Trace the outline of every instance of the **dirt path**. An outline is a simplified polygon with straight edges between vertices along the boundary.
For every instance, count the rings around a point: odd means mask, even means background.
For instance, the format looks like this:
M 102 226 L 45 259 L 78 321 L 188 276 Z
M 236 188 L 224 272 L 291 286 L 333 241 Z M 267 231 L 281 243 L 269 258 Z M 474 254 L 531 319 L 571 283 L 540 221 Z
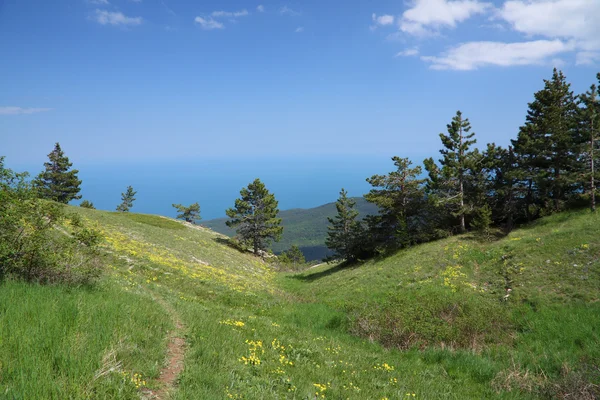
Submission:
M 158 381 L 161 385 L 160 389 L 154 391 L 146 388 L 143 392 L 143 398 L 160 400 L 167 399 L 169 394 L 174 387 L 179 374 L 183 371 L 184 364 L 185 342 L 183 338 L 183 332 L 185 328 L 177 313 L 170 304 L 163 299 L 152 295 L 154 301 L 161 305 L 173 320 L 174 330 L 169 333 L 169 341 L 167 350 L 166 365 L 161 369 Z

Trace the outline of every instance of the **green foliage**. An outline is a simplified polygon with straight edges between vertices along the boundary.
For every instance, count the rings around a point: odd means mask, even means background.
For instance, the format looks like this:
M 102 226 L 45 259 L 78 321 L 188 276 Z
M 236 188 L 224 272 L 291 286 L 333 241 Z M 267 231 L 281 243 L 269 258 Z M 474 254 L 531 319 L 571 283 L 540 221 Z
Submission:
M 421 167 L 411 168 L 411 161 L 406 158 L 393 157 L 394 164 L 398 169 L 386 175 L 375 175 L 366 180 L 374 187 L 365 196 L 366 200 L 378 206 L 379 214 L 367 217 L 369 228 L 369 235 L 375 246 L 394 249 L 405 247 L 423 240 L 424 230 L 423 216 L 425 209 L 422 204 L 426 202 L 423 186 L 424 180 L 418 178 L 422 172 Z
M 201 220 L 200 213 L 200 206 L 198 202 L 186 207 L 180 204 L 173 204 L 172 206 L 177 209 L 178 213 L 179 213 L 176 218 L 185 220 L 187 222 L 195 224 L 197 221 Z
M 132 186 L 128 186 L 126 192 L 121 194 L 122 203 L 117 206 L 116 211 L 121 212 L 129 212 L 132 207 L 133 207 L 133 203 L 136 199 L 135 196 L 137 192 L 133 190 Z
M 72 164 L 64 154 L 59 144 L 57 142 L 52 152 L 48 155 L 49 161 L 44 164 L 45 170 L 39 174 L 34 183 L 40 197 L 44 199 L 51 200 L 61 203 L 67 204 L 71 200 L 81 199 L 81 195 L 78 195 L 82 181 L 77 178 L 78 170 L 71 170 Z
M 0 277 L 10 276 L 21 279 L 44 283 L 52 283 L 85 284 L 90 283 L 100 276 L 102 269 L 98 259 L 96 248 L 100 241 L 99 233 L 89 228 L 76 214 L 67 214 L 62 204 L 37 198 L 35 191 L 26 183 L 24 174 L 16 174 L 3 166 L 3 158 L 0 158 L 0 216 Z
M 492 211 L 489 205 L 485 204 L 484 206 L 479 208 L 473 221 L 471 225 L 481 236 L 487 240 L 490 240 L 492 231 L 491 232 L 492 220 Z
M 327 236 L 328 224 L 327 218 L 335 216 L 336 212 L 335 203 L 329 203 L 314 208 L 306 209 L 293 209 L 280 211 L 279 216 L 282 220 L 282 225 L 284 228 L 280 241 L 272 244 L 271 248 L 276 253 L 280 253 L 287 250 L 294 244 L 298 245 L 307 260 L 320 260 L 331 254 L 325 245 L 325 240 Z M 203 225 L 213 230 L 228 236 L 234 236 L 236 231 L 226 225 L 226 218 L 203 221 Z M 359 212 L 359 217 L 363 217 L 369 215 L 376 215 L 378 212 L 377 206 L 368 202 L 362 197 L 354 197 L 353 199 L 356 203 L 355 209 Z
M 228 227 L 235 227 L 240 240 L 244 243 L 252 246 L 255 255 L 258 255 L 260 251 L 264 251 L 271 240 L 279 241 L 283 230 L 281 223 L 281 218 L 278 218 L 278 203 L 273 194 L 271 194 L 260 180 L 256 179 L 245 188 L 240 191 L 241 198 L 235 200 L 235 207 L 225 211 L 230 220 L 226 223 Z
M 356 220 L 358 216 L 358 211 L 354 209 L 356 202 L 347 196 L 347 192 L 342 188 L 340 195 L 336 204 L 337 214 L 334 218 L 329 217 L 328 221 L 330 225 L 328 229 L 328 236 L 326 240 L 326 245 L 330 250 L 334 251 L 334 256 L 340 259 L 351 261 L 355 261 L 364 251 L 363 243 L 361 243 L 361 237 L 363 233 L 363 228 L 361 222 Z
M 598 87 L 593 84 L 588 91 L 578 96 L 578 101 L 580 106 L 578 109 L 578 128 L 584 142 L 582 150 L 580 163 L 586 166 L 583 170 L 583 174 L 588 177 L 589 185 L 587 188 L 590 196 L 590 207 L 593 212 L 596 210 L 596 195 L 597 187 L 596 183 L 600 177 L 598 170 L 598 156 L 600 152 L 600 105 Z M 600 83 L 600 74 L 598 74 L 598 79 Z
M 298 270 L 302 268 L 302 267 L 306 265 L 306 260 L 303 253 L 298 246 L 292 244 L 292 247 L 278 256 L 277 259 L 279 263 L 291 268 L 291 270 Z
M 581 189 L 581 184 L 577 175 L 580 168 L 578 161 L 581 138 L 577 129 L 577 108 L 574 96 L 563 73 L 554 69 L 552 80 L 544 80 L 545 88 L 534 94 L 535 100 L 530 103 L 525 123 L 520 129 L 517 139 L 512 141 L 518 159 L 519 177 L 518 184 L 525 197 L 526 210 L 533 210 L 533 214 L 529 212 L 528 218 L 562 210 L 565 206 L 565 202 Z
M 475 150 L 471 150 L 471 146 L 476 144 L 469 120 L 463 117 L 461 112 L 457 111 L 451 122 L 447 127 L 448 134 L 439 133 L 440 138 L 444 147 L 440 152 L 444 158 L 439 160 L 441 169 L 431 159 L 425 160 L 425 167 L 429 175 L 428 184 L 428 194 L 434 201 L 450 211 L 453 216 L 459 218 L 459 228 L 462 233 L 466 230 L 466 217 L 474 208 L 474 193 L 468 193 L 469 186 L 476 190 L 477 186 L 473 181 L 477 179 L 477 160 L 480 154 Z
M 95 209 L 95 207 L 93 203 L 87 200 L 83 200 L 80 204 L 80 207 L 91 209 Z

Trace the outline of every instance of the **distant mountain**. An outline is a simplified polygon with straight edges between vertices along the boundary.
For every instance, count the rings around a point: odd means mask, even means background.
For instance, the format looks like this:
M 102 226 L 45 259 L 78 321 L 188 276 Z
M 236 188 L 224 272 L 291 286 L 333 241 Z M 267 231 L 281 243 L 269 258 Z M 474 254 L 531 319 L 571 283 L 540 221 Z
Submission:
M 324 205 L 308 209 L 293 209 L 281 211 L 279 214 L 283 221 L 284 230 L 283 235 L 280 241 L 272 244 L 271 248 L 276 253 L 280 253 L 288 249 L 295 244 L 301 249 L 307 260 L 319 260 L 330 254 L 325 245 L 328 224 L 327 217 L 333 217 L 336 213 L 335 203 L 329 203 Z M 203 221 L 202 225 L 220 233 L 230 236 L 235 236 L 235 231 L 226 226 L 227 217 L 218 219 Z M 367 201 L 362 197 L 355 197 L 356 207 L 362 217 L 369 215 L 377 214 L 377 207 Z

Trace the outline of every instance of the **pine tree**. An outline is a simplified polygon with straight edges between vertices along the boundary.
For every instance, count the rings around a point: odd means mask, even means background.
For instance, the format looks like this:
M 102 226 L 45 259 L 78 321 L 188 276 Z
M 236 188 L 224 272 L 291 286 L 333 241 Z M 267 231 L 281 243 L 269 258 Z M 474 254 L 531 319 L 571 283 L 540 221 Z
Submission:
M 555 211 L 560 211 L 565 200 L 578 191 L 580 186 L 576 172 L 580 140 L 577 135 L 576 120 L 577 107 L 570 86 L 562 72 L 555 69 L 551 80 L 544 80 L 545 87 L 534 95 L 534 101 L 530 103 L 525 125 L 521 127 L 517 139 L 512 141 L 515 153 L 518 159 L 521 175 L 519 185 L 525 190 L 528 209 L 532 205 L 542 209 L 549 208 Z
M 72 164 L 64 154 L 59 143 L 56 143 L 52 152 L 48 155 L 49 161 L 44 164 L 45 170 L 38 175 L 34 182 L 36 188 L 40 197 L 46 199 L 55 201 L 66 204 L 72 200 L 81 199 L 81 195 L 78 195 L 82 181 L 77 178 L 78 170 L 71 170 Z
M 436 166 L 432 159 L 425 160 L 425 167 L 429 174 L 428 186 L 438 202 L 448 206 L 453 215 L 459 218 L 460 232 L 466 231 L 466 214 L 473 208 L 473 204 L 468 204 L 465 196 L 467 180 L 473 172 L 476 153 L 471 150 L 471 146 L 477 142 L 474 138 L 475 133 L 471 133 L 471 126 L 469 120 L 463 117 L 461 111 L 457 112 L 451 123 L 447 125 L 448 135 L 440 133 L 440 138 L 444 147 L 440 152 L 444 158 L 439 160 L 442 167 L 441 169 Z
M 347 193 L 343 188 L 336 203 L 337 214 L 334 218 L 328 217 L 328 221 L 331 225 L 328 228 L 328 235 L 326 239 L 326 246 L 335 253 L 335 257 L 350 261 L 356 260 L 360 254 L 360 247 L 359 243 L 362 235 L 362 226 L 360 222 L 355 219 L 358 217 L 359 212 L 354 209 L 356 202 L 347 196 Z
M 423 187 L 424 179 L 418 179 L 422 172 L 421 166 L 411 168 L 412 162 L 407 158 L 393 157 L 392 160 L 398 169 L 386 175 L 375 175 L 366 180 L 374 187 L 364 196 L 366 200 L 378 206 L 379 210 L 378 215 L 368 217 L 369 229 L 372 238 L 377 242 L 376 246 L 383 246 L 387 248 L 395 248 L 407 246 L 421 240 L 420 234 L 423 224 L 419 217 L 425 197 Z
M 596 85 L 592 85 L 589 91 L 579 96 L 580 107 L 578 116 L 580 133 L 582 137 L 586 142 L 582 151 L 583 157 L 582 163 L 587 165 L 584 175 L 589 177 L 590 208 L 594 213 L 596 209 L 596 181 L 598 178 L 596 170 L 596 159 L 598 152 L 600 129 L 600 102 L 598 98 L 598 89 Z M 600 81 L 600 72 L 597 79 Z
M 281 219 L 277 217 L 279 212 L 278 208 L 278 202 L 259 179 L 256 179 L 245 188 L 240 191 L 241 198 L 235 200 L 235 207 L 226 210 L 226 214 L 231 219 L 226 222 L 227 226 L 236 228 L 237 234 L 243 243 L 251 245 L 255 255 L 259 255 L 260 251 L 265 250 L 271 240 L 279 241 L 283 230 L 281 223 Z
M 121 194 L 122 203 L 117 206 L 116 211 L 123 212 L 129 212 L 132 207 L 133 207 L 133 202 L 137 199 L 134 197 L 137 193 L 137 192 L 133 190 L 132 186 L 128 186 L 126 192 Z
M 518 195 L 515 189 L 516 173 L 516 161 L 512 147 L 505 149 L 492 143 L 488 145 L 486 150 L 483 155 L 482 169 L 486 177 L 484 188 L 487 198 L 486 205 L 489 205 L 492 212 L 492 221 L 499 224 L 503 223 L 507 232 L 509 232 L 513 229 L 517 212 Z
M 300 249 L 297 245 L 293 245 L 279 257 L 281 262 L 292 264 L 295 270 L 299 265 L 305 264 L 306 262 L 304 255 Z
M 173 207 L 176 208 L 179 213 L 176 218 L 185 220 L 187 222 L 194 224 L 201 219 L 200 214 L 200 206 L 198 202 L 186 207 L 180 204 L 172 204 Z
M 83 208 L 94 209 L 95 209 L 95 207 L 93 203 L 87 200 L 83 200 L 80 204 L 79 206 Z
M 476 213 L 472 223 L 472 227 L 483 237 L 488 240 L 491 240 L 492 210 L 489 205 L 485 204 L 485 205 L 479 208 Z

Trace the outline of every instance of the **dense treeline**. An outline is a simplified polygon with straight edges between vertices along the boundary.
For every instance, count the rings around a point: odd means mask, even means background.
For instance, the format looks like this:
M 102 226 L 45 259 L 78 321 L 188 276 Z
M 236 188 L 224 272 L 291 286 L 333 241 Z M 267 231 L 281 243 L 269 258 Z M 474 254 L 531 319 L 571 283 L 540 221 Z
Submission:
M 509 232 L 518 224 L 567 209 L 588 205 L 595 212 L 596 181 L 599 177 L 595 167 L 599 144 L 600 106 L 597 86 L 593 84 L 586 93 L 575 96 L 563 73 L 555 69 L 551 78 L 544 81 L 544 88 L 536 93 L 528 108 L 526 119 L 517 136 L 506 149 L 491 142 L 483 151 L 476 148 L 477 139 L 468 119 L 459 110 L 447 126 L 447 133 L 439 134 L 442 144 L 441 157 L 437 162 L 432 158 L 424 160 L 425 178 L 421 166 L 413 166 L 408 158 L 393 157 L 396 170 L 386 175 L 376 175 L 366 180 L 374 187 L 364 198 L 378 206 L 380 213 L 356 222 L 352 204 L 348 202 L 344 190 L 338 202 L 338 216 L 331 221 L 328 244 L 338 257 L 350 260 L 404 247 L 457 233 L 476 231 L 489 238 L 491 229 Z

